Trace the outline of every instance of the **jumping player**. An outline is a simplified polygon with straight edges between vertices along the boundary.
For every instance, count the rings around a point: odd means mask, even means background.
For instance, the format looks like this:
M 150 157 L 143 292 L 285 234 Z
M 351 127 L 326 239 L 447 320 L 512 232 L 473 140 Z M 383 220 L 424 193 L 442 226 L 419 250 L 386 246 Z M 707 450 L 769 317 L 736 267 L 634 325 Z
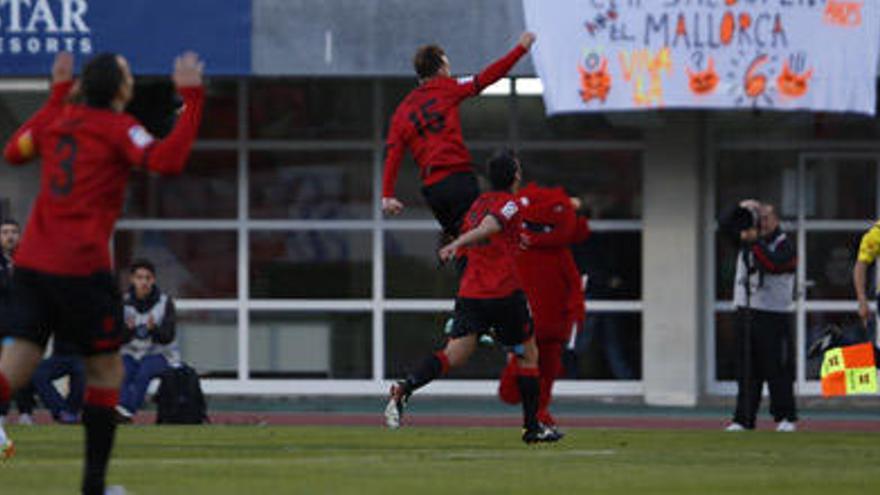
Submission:
M 514 195 L 521 182 L 521 167 L 513 152 L 505 151 L 494 156 L 489 162 L 489 178 L 493 190 L 479 196 L 465 215 L 462 227 L 464 233 L 437 253 L 443 262 L 466 253 L 469 260 L 462 276 L 455 308 L 454 325 L 445 349 L 429 356 L 404 380 L 393 385 L 385 414 L 387 427 L 399 428 L 406 402 L 412 393 L 448 371 L 464 364 L 476 348 L 478 335 L 493 329 L 498 340 L 517 356 L 519 374 L 517 381 L 523 405 L 524 429 L 522 440 L 527 443 L 556 441 L 560 438 L 554 430 L 540 425 L 536 417 L 539 397 L 538 354 L 526 299 L 514 270 L 514 253 L 517 248 L 519 225 L 519 209 Z
M 383 178 L 382 209 L 387 215 L 398 215 L 405 206 L 395 196 L 395 186 L 401 162 L 406 151 L 410 151 L 419 167 L 423 186 L 422 193 L 447 238 L 451 239 L 458 235 L 463 216 L 480 192 L 473 168 L 471 156 L 463 141 L 459 115 L 459 105 L 467 98 L 479 95 L 481 91 L 506 75 L 520 58 L 527 53 L 535 40 L 535 34 L 524 32 L 517 45 L 507 54 L 487 67 L 475 77 L 452 79 L 449 60 L 441 47 L 430 45 L 419 48 L 414 58 L 414 67 L 419 79 L 419 86 L 410 92 L 397 108 L 392 118 L 386 144 L 386 155 Z
M 105 490 L 105 477 L 115 433 L 114 409 L 123 375 L 122 362 L 118 351 L 122 334 L 122 304 L 111 269 L 110 238 L 122 206 L 131 166 L 171 176 L 183 170 L 200 125 L 204 96 L 202 85 L 202 64 L 194 53 L 187 53 L 176 59 L 172 78 L 185 105 L 172 132 L 163 140 L 154 139 L 134 118 L 122 112 L 133 95 L 134 81 L 127 62 L 121 55 L 99 54 L 87 63 L 78 82 L 73 82 L 73 57 L 68 52 L 57 55 L 52 70 L 52 87 L 49 101 L 12 136 L 4 150 L 4 157 L 11 164 L 24 164 L 39 156 L 42 160 L 41 187 L 17 254 L 11 298 L 9 333 L 15 338 L 0 358 L 0 401 L 8 401 L 13 392 L 27 383 L 39 363 L 50 333 L 85 356 L 87 386 L 82 418 L 85 429 L 85 460 L 82 495 L 125 494 L 121 486 Z M 72 104 L 68 100 L 75 85 L 74 97 L 82 103 Z

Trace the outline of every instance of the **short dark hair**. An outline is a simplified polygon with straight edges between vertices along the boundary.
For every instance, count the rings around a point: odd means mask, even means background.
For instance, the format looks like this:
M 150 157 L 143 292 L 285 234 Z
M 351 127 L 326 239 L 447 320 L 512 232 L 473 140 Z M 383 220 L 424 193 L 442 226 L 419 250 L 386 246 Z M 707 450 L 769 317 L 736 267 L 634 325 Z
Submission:
M 101 53 L 92 58 L 84 67 L 81 78 L 81 90 L 87 106 L 98 108 L 109 108 L 117 94 L 124 78 L 123 71 L 118 60 L 118 55 L 111 53 Z
M 508 148 L 497 151 L 488 161 L 488 172 L 489 180 L 492 190 L 509 190 L 513 184 L 516 178 L 516 174 L 519 169 L 519 161 L 514 150 Z
M 144 269 L 148 271 L 155 277 L 156 273 L 155 265 L 150 261 L 146 259 L 136 259 L 131 263 L 130 270 L 130 274 L 134 274 L 138 269 Z
M 15 220 L 11 218 L 3 218 L 0 222 L 0 227 L 8 225 L 12 225 L 18 227 L 20 230 L 20 224 Z
M 443 56 L 445 56 L 445 51 L 440 46 L 432 44 L 423 46 L 418 49 L 413 59 L 414 68 L 420 79 L 424 79 L 432 77 L 437 74 L 443 64 Z

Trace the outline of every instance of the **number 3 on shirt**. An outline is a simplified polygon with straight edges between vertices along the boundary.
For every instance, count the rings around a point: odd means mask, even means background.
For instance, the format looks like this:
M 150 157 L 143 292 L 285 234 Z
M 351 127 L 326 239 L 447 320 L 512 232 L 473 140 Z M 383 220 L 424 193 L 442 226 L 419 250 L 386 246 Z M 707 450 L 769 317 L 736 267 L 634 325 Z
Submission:
M 425 137 L 425 131 L 436 134 L 442 131 L 445 126 L 445 118 L 441 113 L 430 110 L 437 102 L 436 98 L 431 98 L 420 106 L 420 114 L 414 111 L 409 113 L 409 119 L 413 124 L 420 137 Z
M 60 157 L 59 166 L 61 173 L 55 173 L 51 181 L 51 188 L 54 195 L 59 196 L 66 196 L 72 192 L 74 181 L 74 164 L 76 156 L 77 148 L 76 142 L 72 135 L 65 135 L 60 138 L 54 152 Z

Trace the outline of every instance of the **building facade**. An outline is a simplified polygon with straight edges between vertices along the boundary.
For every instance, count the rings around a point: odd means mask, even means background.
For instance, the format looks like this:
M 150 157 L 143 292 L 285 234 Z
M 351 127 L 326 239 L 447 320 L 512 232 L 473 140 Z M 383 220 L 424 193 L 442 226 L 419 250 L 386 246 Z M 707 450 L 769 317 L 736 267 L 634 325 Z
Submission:
M 205 375 L 208 393 L 265 394 L 381 394 L 427 348 L 440 342 L 456 285 L 452 271 L 436 266 L 437 227 L 421 198 L 414 162 L 403 164 L 398 194 L 408 208 L 402 217 L 383 218 L 379 207 L 384 137 L 393 108 L 416 83 L 408 63 L 416 46 L 431 41 L 445 45 L 455 72 L 472 73 L 510 48 L 523 28 L 520 2 L 450 0 L 415 6 L 403 1 L 306 1 L 256 0 L 252 3 L 252 76 L 211 76 L 203 128 L 188 167 L 180 178 L 156 178 L 134 171 L 123 218 L 112 242 L 118 268 L 140 256 L 157 264 L 159 284 L 178 299 L 179 335 L 184 358 Z M 564 187 L 590 204 L 594 237 L 574 252 L 590 277 L 588 330 L 566 355 L 566 378 L 557 385 L 560 395 L 639 395 L 652 404 L 695 404 L 702 396 L 731 394 L 733 371 L 731 300 L 734 248 L 719 240 L 714 222 L 719 210 L 749 196 L 775 203 L 797 241 L 799 261 L 792 318 L 797 321 L 797 377 L 800 394 L 818 394 L 818 363 L 806 360 L 806 349 L 827 323 L 854 320 L 856 305 L 849 276 L 859 236 L 880 214 L 880 129 L 874 119 L 826 114 L 753 112 L 634 112 L 546 117 L 533 67 L 525 59 L 512 75 L 462 107 L 463 133 L 478 165 L 500 146 L 520 150 L 528 180 Z M 29 78 L 0 80 L 0 132 L 7 137 L 46 97 L 46 82 Z M 492 395 L 504 355 L 485 350 L 464 369 L 428 388 L 425 393 Z M 0 168 L 0 211 L 25 221 L 38 185 L 38 166 Z

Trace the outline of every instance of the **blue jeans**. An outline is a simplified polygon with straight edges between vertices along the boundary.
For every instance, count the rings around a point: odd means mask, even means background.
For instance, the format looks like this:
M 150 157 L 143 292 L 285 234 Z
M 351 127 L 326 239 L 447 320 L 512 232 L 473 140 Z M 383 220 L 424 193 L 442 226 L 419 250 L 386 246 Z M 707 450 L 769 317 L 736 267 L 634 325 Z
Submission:
M 126 354 L 123 358 L 125 377 L 121 390 L 120 399 L 120 405 L 130 412 L 135 414 L 143 404 L 150 381 L 164 372 L 170 367 L 166 358 L 162 355 L 150 355 L 138 360 Z
M 69 355 L 54 355 L 41 362 L 34 374 L 33 381 L 34 386 L 42 402 L 49 410 L 54 418 L 58 418 L 63 411 L 76 415 L 81 410 L 85 389 L 85 373 L 83 361 L 80 357 Z M 52 382 L 65 375 L 69 375 L 69 393 L 66 399 L 60 395 Z

